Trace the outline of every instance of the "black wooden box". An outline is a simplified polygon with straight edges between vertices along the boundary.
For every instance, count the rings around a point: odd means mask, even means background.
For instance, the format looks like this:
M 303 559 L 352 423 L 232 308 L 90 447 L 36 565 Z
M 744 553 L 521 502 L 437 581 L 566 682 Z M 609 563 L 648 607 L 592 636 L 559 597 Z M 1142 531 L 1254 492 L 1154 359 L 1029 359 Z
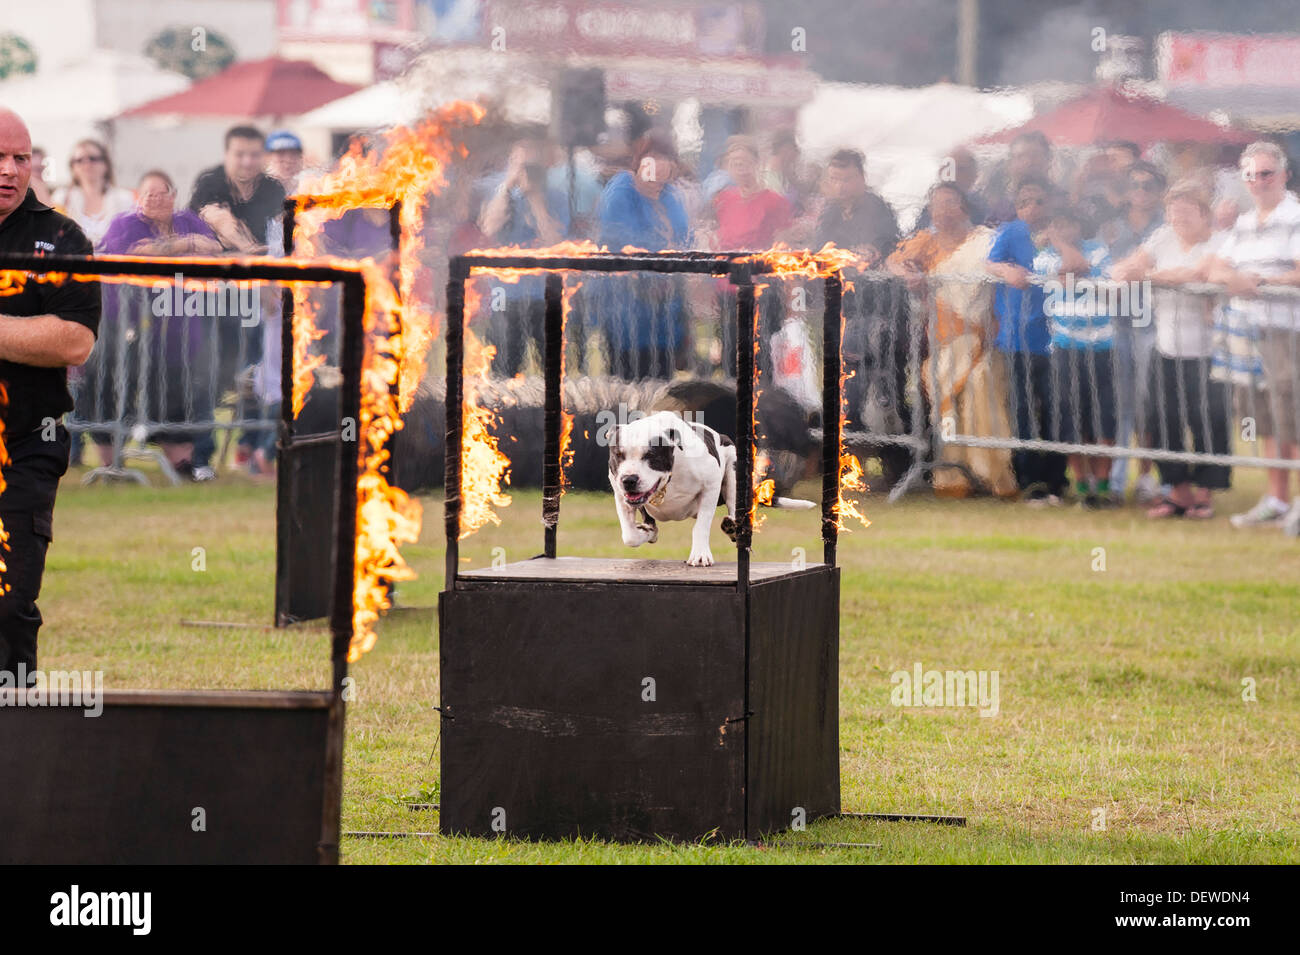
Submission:
M 440 600 L 442 722 L 440 823 L 443 833 L 551 839 L 589 835 L 619 841 L 752 837 L 839 812 L 838 723 L 838 569 L 824 565 L 752 564 L 748 591 L 737 586 L 735 563 L 693 569 L 678 561 L 539 558 L 494 569 L 462 573 Z
M 0 714 L 0 864 L 182 864 L 316 863 L 334 858 L 338 830 L 337 790 L 330 786 L 329 735 L 342 727 L 331 727 L 332 693 L 304 691 L 105 691 L 100 715 L 87 717 L 81 707 L 4 705 Z

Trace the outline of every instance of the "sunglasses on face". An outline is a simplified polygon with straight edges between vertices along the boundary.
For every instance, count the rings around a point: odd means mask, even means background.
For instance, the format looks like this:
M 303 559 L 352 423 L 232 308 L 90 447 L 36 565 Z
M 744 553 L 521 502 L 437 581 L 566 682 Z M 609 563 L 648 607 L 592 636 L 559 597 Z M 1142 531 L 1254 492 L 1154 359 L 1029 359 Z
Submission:
M 1242 170 L 1242 179 L 1247 182 L 1253 182 L 1257 181 L 1267 182 L 1277 174 L 1277 170 L 1271 169 L 1263 169 L 1259 170 Z

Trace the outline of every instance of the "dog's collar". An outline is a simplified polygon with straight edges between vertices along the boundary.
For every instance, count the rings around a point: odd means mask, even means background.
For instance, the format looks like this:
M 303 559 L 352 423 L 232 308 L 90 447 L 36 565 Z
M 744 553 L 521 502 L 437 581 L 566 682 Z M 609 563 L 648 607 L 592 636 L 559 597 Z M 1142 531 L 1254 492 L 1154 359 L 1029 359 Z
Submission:
M 668 485 L 671 479 L 671 472 L 669 472 L 666 478 L 652 496 L 648 499 L 646 503 L 657 507 L 661 505 L 664 499 Z

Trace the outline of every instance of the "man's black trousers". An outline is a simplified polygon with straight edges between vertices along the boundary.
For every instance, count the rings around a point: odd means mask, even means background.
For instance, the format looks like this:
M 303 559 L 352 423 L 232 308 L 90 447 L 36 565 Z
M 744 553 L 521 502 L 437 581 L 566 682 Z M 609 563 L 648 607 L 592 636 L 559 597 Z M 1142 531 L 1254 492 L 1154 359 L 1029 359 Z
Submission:
M 40 591 L 48 547 L 52 539 L 53 510 L 59 480 L 67 470 L 71 443 L 69 434 L 63 426 L 47 421 L 47 426 L 20 436 L 5 435 L 5 443 L 12 462 L 3 469 L 5 488 L 0 495 L 0 517 L 8 538 L 0 552 L 6 566 L 0 581 L 0 669 L 16 674 L 21 663 L 30 681 L 37 659 L 37 635 L 43 619 L 36 604 Z

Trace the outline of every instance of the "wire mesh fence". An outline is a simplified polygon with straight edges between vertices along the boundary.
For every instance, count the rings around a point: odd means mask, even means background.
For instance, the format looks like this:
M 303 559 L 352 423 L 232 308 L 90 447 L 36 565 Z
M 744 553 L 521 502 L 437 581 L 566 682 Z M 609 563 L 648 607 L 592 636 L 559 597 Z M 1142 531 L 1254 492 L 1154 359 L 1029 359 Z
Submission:
M 843 431 L 846 450 L 879 463 L 872 475 L 895 496 L 930 484 L 937 494 L 1016 496 L 1040 487 L 1057 494 L 1067 488 L 1069 469 L 1122 495 L 1132 460 L 1154 462 L 1163 484 L 1226 488 L 1234 467 L 1300 468 L 1296 455 L 1300 364 L 1300 298 L 1294 290 L 1268 287 L 1245 299 L 1216 286 L 1034 279 L 1009 313 L 995 279 L 970 269 L 921 275 L 846 271 L 843 299 Z M 149 456 L 175 481 L 178 464 L 201 467 L 233 441 L 273 448 L 279 400 L 281 287 L 268 283 L 196 290 L 179 279 L 152 287 L 106 286 L 104 319 L 95 354 L 72 378 L 77 409 L 69 416 L 69 430 L 88 436 L 100 460 L 85 478 L 144 476 L 126 462 Z M 608 417 L 668 408 L 693 415 L 725 434 L 734 429 L 736 289 L 719 277 L 673 274 L 614 275 L 575 271 L 565 276 L 565 411 L 575 416 L 573 455 L 565 468 L 568 486 L 600 490 L 608 486 L 603 455 L 582 447 Z M 821 435 L 823 282 L 800 276 L 764 275 L 757 289 L 757 430 L 762 463 L 782 494 L 812 473 Z M 467 283 L 466 327 L 485 348 L 476 394 L 496 412 L 500 446 L 513 461 L 513 486 L 541 486 L 536 445 L 541 436 L 544 296 L 540 274 L 475 274 Z M 398 442 L 398 483 L 415 490 L 441 483 L 445 423 L 437 418 L 445 387 L 435 370 L 423 385 Z M 313 296 L 327 388 L 338 305 L 335 293 L 321 288 Z

